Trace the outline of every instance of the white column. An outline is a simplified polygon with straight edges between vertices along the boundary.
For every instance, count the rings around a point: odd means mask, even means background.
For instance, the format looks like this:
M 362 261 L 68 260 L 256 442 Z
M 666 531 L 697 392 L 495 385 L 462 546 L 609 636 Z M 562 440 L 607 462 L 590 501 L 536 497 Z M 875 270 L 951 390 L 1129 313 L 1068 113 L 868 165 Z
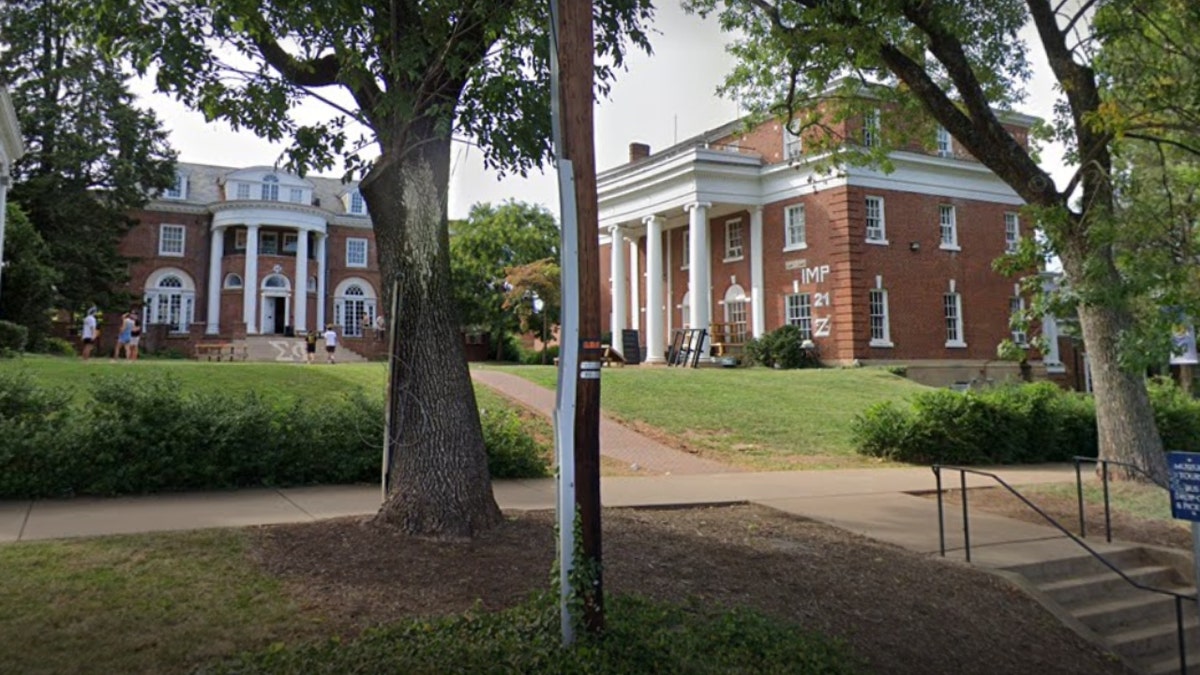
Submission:
M 302 331 L 308 331 L 307 316 L 307 288 L 308 266 L 308 233 L 305 229 L 298 232 L 295 272 L 293 310 L 294 319 L 293 328 L 297 335 Z
M 223 246 L 225 230 L 221 229 L 213 229 L 210 250 L 209 272 L 207 306 L 207 317 L 206 334 L 216 336 L 219 332 L 219 325 L 220 303 L 222 287 L 222 273 Z
M 258 277 L 258 258 L 259 224 L 248 224 L 247 241 L 246 239 L 243 309 L 243 320 L 248 334 L 257 334 L 258 330 L 256 321 L 257 309 Z
M 765 332 L 764 297 L 763 240 L 763 232 L 762 207 L 755 207 L 751 209 L 750 222 L 750 261 L 752 332 L 754 338 L 762 337 Z
M 637 236 L 630 238 L 629 247 L 629 285 L 630 306 L 629 315 L 630 328 L 637 330 L 640 329 L 640 319 L 641 311 L 640 294 L 639 253 L 637 245 Z
M 611 291 L 611 314 L 610 329 L 612 333 L 612 345 L 618 349 L 621 344 L 621 331 L 627 327 L 627 319 L 626 304 L 627 300 L 625 252 L 623 236 L 623 230 L 618 226 L 610 226 L 609 231 L 611 236 L 610 257 Z
M 711 301 L 711 258 L 709 250 L 709 226 L 707 213 L 710 203 L 696 202 L 684 208 L 689 211 L 689 226 L 690 248 L 689 272 L 690 310 L 689 325 L 695 329 L 709 329 L 711 321 L 710 309 Z
M 326 257 L 326 247 L 327 235 L 318 232 L 315 237 L 317 269 L 316 324 L 317 332 L 323 331 L 326 324 Z
M 659 216 L 652 216 L 645 219 L 647 227 L 647 247 L 646 336 L 646 363 L 665 363 L 664 315 L 663 264 L 663 229 L 664 219 Z
M 2 281 L 4 264 L 3 263 L 4 244 L 6 228 L 6 210 L 8 185 L 11 180 L 8 170 L 8 163 L 0 160 L 0 281 Z

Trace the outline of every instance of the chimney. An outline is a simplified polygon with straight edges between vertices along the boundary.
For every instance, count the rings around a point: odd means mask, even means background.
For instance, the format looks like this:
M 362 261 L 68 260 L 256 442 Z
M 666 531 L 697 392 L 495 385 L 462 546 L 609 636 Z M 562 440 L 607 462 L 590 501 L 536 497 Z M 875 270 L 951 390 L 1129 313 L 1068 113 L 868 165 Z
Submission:
M 648 144 L 635 142 L 629 144 L 629 161 L 632 162 L 648 157 L 650 154 L 650 147 Z

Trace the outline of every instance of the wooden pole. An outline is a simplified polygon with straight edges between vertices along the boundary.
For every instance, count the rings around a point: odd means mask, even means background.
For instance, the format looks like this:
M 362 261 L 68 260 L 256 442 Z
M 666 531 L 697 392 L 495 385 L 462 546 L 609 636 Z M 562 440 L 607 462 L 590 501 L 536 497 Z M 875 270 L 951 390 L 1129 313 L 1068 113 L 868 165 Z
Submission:
M 572 162 L 576 202 L 580 288 L 579 311 L 580 356 L 584 366 L 600 360 L 600 285 L 597 196 L 594 146 L 593 87 L 594 43 L 592 29 L 592 2 L 588 0 L 567 0 L 558 5 L 558 54 L 560 78 L 560 105 L 564 156 Z M 589 631 L 598 632 L 604 629 L 604 618 L 601 567 L 602 554 L 601 537 L 599 454 L 600 379 L 578 379 L 575 415 L 575 471 L 577 511 L 581 526 L 582 571 L 592 575 L 593 586 L 584 598 L 584 625 Z

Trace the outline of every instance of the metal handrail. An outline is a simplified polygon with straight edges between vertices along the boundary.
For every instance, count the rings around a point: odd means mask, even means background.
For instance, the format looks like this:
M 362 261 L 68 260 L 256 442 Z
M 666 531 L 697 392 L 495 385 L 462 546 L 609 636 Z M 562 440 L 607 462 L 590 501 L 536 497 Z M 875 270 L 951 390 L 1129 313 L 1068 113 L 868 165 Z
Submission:
M 1180 660 L 1180 672 L 1184 675 L 1188 672 L 1186 658 L 1182 604 L 1184 600 L 1195 602 L 1198 598 L 1196 593 L 1188 595 L 1169 590 L 1146 585 L 1132 579 L 1110 561 L 1064 527 L 1056 520 L 997 475 L 990 472 L 963 467 L 936 464 L 931 467 L 936 477 L 940 552 L 942 557 L 946 556 L 943 496 L 941 471 L 945 469 L 959 472 L 962 497 L 964 540 L 964 548 L 967 563 L 971 561 L 966 474 L 974 474 L 990 478 L 1001 486 L 1095 558 L 1113 572 L 1137 589 L 1173 597 L 1176 611 L 1177 631 Z
M 1082 462 L 1098 463 L 1101 467 L 1105 520 L 1106 542 L 1111 543 L 1112 539 L 1111 514 L 1109 491 L 1109 476 L 1108 465 L 1112 464 L 1131 469 L 1147 478 L 1156 485 L 1165 489 L 1154 476 L 1138 465 L 1122 461 L 1079 456 L 1073 458 L 1075 468 L 1078 506 L 1080 525 L 1080 537 L 1086 537 L 1086 524 L 1081 470 L 1080 466 Z

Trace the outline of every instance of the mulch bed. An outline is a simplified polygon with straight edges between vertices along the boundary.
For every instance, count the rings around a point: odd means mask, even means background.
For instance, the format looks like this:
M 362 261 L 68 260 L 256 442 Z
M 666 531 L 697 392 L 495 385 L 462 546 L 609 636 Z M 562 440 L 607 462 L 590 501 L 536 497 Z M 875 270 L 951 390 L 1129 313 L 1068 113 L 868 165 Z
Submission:
M 605 593 L 636 594 L 677 603 L 698 600 L 713 606 L 749 607 L 846 641 L 875 673 L 1080 673 L 1127 673 L 1124 667 L 1079 638 L 1019 591 L 994 576 L 953 563 L 936 560 L 756 505 L 683 509 L 612 509 L 604 512 Z M 413 617 L 458 613 L 478 605 L 486 609 L 507 608 L 548 585 L 555 548 L 553 513 L 512 513 L 503 525 L 467 543 L 440 542 L 407 537 L 358 518 L 256 528 L 254 556 L 265 569 L 281 578 L 304 609 L 329 618 L 332 628 L 348 636 L 370 625 Z

